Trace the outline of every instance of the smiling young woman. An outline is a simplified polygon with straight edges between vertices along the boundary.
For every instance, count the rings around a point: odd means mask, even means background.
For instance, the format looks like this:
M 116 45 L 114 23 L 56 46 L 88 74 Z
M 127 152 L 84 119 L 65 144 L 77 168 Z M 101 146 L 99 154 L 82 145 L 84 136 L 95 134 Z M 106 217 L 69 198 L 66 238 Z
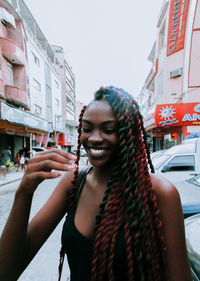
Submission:
M 57 150 L 45 151 L 30 160 L 16 194 L 11 212 L 0 241 L 0 280 L 16 280 L 66 213 L 67 215 L 63 228 L 62 237 L 61 262 L 66 252 L 70 269 L 70 281 L 77 281 L 183 281 L 191 281 L 192 279 L 186 249 L 183 218 L 179 195 L 173 184 L 153 174 L 154 170 L 151 161 L 141 114 L 138 106 L 132 96 L 122 89 L 107 87 L 97 91 L 94 99 L 89 105 L 84 107 L 80 115 L 80 123 L 78 129 L 78 141 L 77 158 L 63 151 Z M 29 224 L 28 222 L 33 194 L 40 182 L 48 178 L 58 177 L 60 173 L 54 170 L 67 171 L 47 202 Z M 80 150 L 82 144 L 88 155 L 90 165 L 81 180 L 79 168 Z M 151 174 L 147 168 L 151 166 Z

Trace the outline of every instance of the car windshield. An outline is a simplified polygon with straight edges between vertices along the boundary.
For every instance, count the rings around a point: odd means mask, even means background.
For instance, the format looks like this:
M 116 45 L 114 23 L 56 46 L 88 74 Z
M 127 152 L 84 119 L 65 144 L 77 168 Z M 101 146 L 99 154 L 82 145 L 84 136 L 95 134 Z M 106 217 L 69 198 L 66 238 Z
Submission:
M 152 162 L 155 170 L 159 169 L 163 163 L 164 164 L 170 157 L 170 155 L 162 154 L 161 155 L 153 159 Z

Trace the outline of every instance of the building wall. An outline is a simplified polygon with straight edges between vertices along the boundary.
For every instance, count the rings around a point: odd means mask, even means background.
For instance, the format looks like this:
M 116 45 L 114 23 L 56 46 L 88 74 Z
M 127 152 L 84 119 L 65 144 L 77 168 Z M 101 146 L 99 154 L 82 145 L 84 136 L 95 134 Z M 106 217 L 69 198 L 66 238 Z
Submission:
M 36 115 L 42 118 L 46 119 L 46 108 L 45 87 L 45 83 L 44 62 L 45 64 L 43 57 L 35 44 L 30 36 L 28 35 L 27 53 L 28 53 L 29 75 L 30 98 L 31 102 L 31 112 Z
M 158 128 L 155 119 L 158 113 L 152 113 L 152 109 L 157 107 L 160 104 L 169 109 L 166 105 L 170 104 L 171 109 L 176 108 L 173 104 L 197 103 L 200 102 L 200 75 L 199 77 L 200 67 L 199 53 L 200 45 L 200 0 L 181 1 L 164 1 L 158 19 L 156 41 L 150 54 L 149 58 L 153 65 L 149 76 L 148 75 L 141 93 L 142 107 L 146 106 L 146 112 L 144 109 L 146 130 L 150 132 L 155 140 L 155 146 L 159 143 L 163 143 L 172 136 L 174 131 L 177 132 L 177 138 L 173 140 L 173 144 L 178 143 L 190 133 L 195 132 L 200 132 L 200 121 L 198 125 L 198 120 L 186 126 L 182 125 L 181 126 L 169 125 Z M 182 27 L 181 24 L 181 13 L 187 11 L 188 8 L 187 20 L 185 23 L 186 15 L 182 14 Z M 178 34 L 175 28 L 179 31 L 181 25 L 182 32 Z M 175 21 L 179 17 L 180 21 Z M 190 116 L 194 116 L 192 111 Z M 148 103 L 146 102 L 148 95 Z M 179 26 L 176 26 L 178 22 Z

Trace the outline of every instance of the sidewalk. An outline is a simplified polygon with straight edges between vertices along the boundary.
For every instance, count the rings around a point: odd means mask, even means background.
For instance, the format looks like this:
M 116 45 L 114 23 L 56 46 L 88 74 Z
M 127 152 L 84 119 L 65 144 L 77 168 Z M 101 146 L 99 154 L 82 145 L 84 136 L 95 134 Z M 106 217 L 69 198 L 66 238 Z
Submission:
M 7 173 L 6 172 L 6 176 L 0 175 L 0 187 L 7 184 L 17 181 L 19 181 L 22 177 L 24 172 L 20 170 L 21 171 L 16 172 L 16 168 L 14 167 L 12 170 Z

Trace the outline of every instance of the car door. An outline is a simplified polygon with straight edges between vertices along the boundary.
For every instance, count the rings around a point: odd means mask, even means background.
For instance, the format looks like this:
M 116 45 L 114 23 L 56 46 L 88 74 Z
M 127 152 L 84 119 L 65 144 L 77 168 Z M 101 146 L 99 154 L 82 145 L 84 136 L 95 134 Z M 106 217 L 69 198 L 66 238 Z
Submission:
M 178 155 L 174 155 L 160 167 L 159 172 L 160 173 L 165 177 L 172 182 L 180 181 L 181 180 L 185 180 L 191 178 L 191 175 L 196 173 L 196 167 L 195 163 L 196 159 L 195 158 L 195 154 L 176 154 Z

